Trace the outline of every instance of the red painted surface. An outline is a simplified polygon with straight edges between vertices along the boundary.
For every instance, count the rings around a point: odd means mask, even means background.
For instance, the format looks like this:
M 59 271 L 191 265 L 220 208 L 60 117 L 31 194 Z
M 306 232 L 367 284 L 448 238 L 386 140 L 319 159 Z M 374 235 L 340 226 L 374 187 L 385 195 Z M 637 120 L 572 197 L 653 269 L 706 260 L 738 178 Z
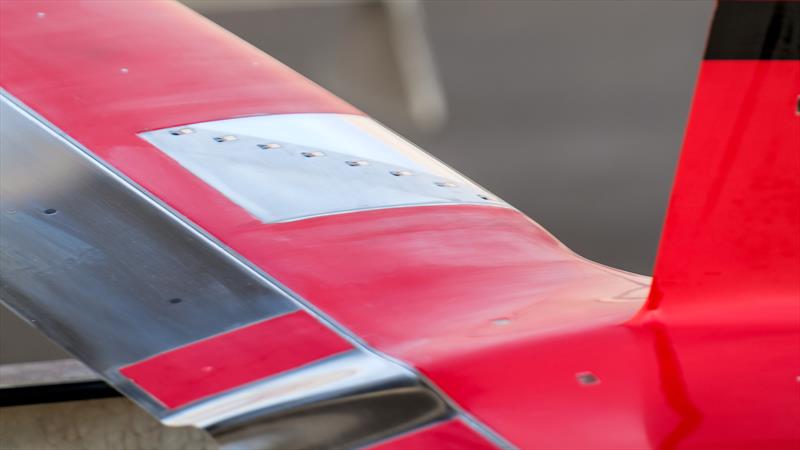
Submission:
M 303 311 L 297 311 L 205 339 L 155 356 L 120 369 L 120 373 L 169 408 L 176 408 L 221 392 L 325 358 L 352 349 L 350 344 Z
M 705 61 L 702 67 L 655 270 L 654 289 L 646 309 L 646 318 L 691 324 L 706 321 L 713 315 L 715 321 L 738 323 L 745 317 L 749 323 L 762 325 L 800 325 L 800 117 L 795 113 L 800 92 L 800 61 Z
M 337 215 L 281 224 L 262 224 L 135 135 L 145 130 L 251 114 L 293 112 L 346 112 L 352 109 L 176 6 L 108 2 L 44 4 L 2 2 L 2 86 L 125 174 L 318 307 L 376 348 L 415 366 L 465 409 L 520 448 L 796 448 L 800 442 L 800 326 L 798 226 L 798 119 L 792 108 L 800 91 L 798 61 L 704 62 L 656 271 L 656 285 L 646 310 L 632 320 L 648 292 L 649 279 L 606 268 L 576 256 L 519 212 L 492 207 L 456 206 L 404 208 Z M 595 373 L 599 384 L 580 385 L 576 373 Z M 269 68 L 246 66 L 259 57 Z
M 498 448 L 458 420 L 451 420 L 446 422 L 437 424 L 417 431 L 412 432 L 390 440 L 368 447 L 369 450 L 397 450 L 420 449 L 453 450 L 494 450 Z

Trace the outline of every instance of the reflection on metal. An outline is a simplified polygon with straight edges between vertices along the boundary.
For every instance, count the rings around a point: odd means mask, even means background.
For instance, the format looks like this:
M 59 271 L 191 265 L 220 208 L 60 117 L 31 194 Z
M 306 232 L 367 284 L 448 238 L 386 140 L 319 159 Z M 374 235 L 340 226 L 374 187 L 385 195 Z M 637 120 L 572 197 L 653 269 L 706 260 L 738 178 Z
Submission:
M 359 447 L 421 426 L 436 420 L 444 420 L 442 404 L 431 392 L 416 388 L 395 388 L 372 393 L 363 393 L 314 404 L 311 408 L 289 410 L 283 414 L 270 417 L 268 421 L 254 421 L 226 424 L 227 429 L 218 430 L 213 427 L 209 430 L 223 449 L 295 449 L 350 448 Z
M 278 222 L 352 211 L 391 207 L 440 204 L 479 204 L 509 207 L 504 203 L 484 195 L 483 189 L 369 118 L 358 116 L 331 114 L 292 114 L 241 118 L 190 125 L 191 133 L 180 131 L 188 128 L 157 130 L 139 135 L 160 149 L 190 171 L 264 222 Z M 357 172 L 350 167 L 360 167 Z
M 350 392 L 369 390 L 380 390 L 388 386 L 397 387 L 419 386 L 418 381 L 412 372 L 371 354 L 358 351 L 351 351 L 340 355 L 332 356 L 299 369 L 274 376 L 264 381 L 253 383 L 245 388 L 224 396 L 193 404 L 165 418 L 164 422 L 173 426 L 196 425 L 205 427 L 243 415 L 261 411 L 269 411 L 282 404 L 302 402 L 306 399 L 319 396 L 338 397 L 334 392 L 339 392 L 350 396 Z
M 165 420 L 170 425 L 197 424 L 206 427 L 225 448 L 334 448 L 338 446 L 352 447 L 389 436 L 454 414 L 445 402 L 420 382 L 412 372 L 373 355 L 355 351 L 319 362 L 247 387 L 229 395 L 194 406 Z
M 307 304 L 292 295 L 102 163 L 87 151 L 3 93 L 0 114 L 3 120 L 0 159 L 0 296 L 5 304 L 108 380 L 113 386 L 167 424 L 206 427 L 228 448 L 272 448 L 349 447 L 366 444 L 447 417 L 458 416 L 499 446 L 508 447 L 502 440 L 449 403 L 446 397 L 411 370 L 367 348 L 321 316 L 316 317 L 355 345 L 355 350 L 250 383 L 177 409 L 170 410 L 119 374 L 119 367 L 240 326 L 301 308 L 316 314 Z M 194 127 L 162 132 L 165 139 L 207 138 L 212 144 L 236 152 L 244 144 L 258 155 L 266 153 L 235 130 L 224 133 Z M 423 158 L 414 165 L 443 174 L 436 162 Z M 328 157 L 310 161 L 298 154 L 290 155 L 310 164 L 327 163 Z M 237 136 L 237 141 L 214 142 L 214 136 Z M 297 152 L 297 144 L 282 146 L 276 152 Z M 369 155 L 371 161 L 381 161 L 379 151 Z M 342 159 L 337 166 L 353 171 Z M 392 179 L 384 169 L 383 177 Z
M 262 279 L 232 263 L 230 256 L 188 229 L 49 130 L 4 98 L 0 109 L 2 124 L 0 157 L 0 297 L 11 308 L 99 373 L 234 328 L 298 309 L 290 297 Z M 174 298 L 184 299 L 179 305 L 169 301 Z

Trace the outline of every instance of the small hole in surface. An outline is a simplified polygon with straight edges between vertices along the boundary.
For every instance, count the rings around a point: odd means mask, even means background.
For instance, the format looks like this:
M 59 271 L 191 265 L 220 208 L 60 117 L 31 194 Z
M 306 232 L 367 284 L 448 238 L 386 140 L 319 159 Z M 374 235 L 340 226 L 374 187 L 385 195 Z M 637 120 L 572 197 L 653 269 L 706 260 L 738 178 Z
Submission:
M 182 302 L 183 300 L 180 298 L 173 298 L 169 300 L 169 303 L 174 304 L 178 304 Z
M 595 385 L 600 383 L 600 379 L 594 374 L 590 372 L 582 372 L 576 374 L 576 378 L 579 384 L 584 385 Z
M 52 208 L 50 208 L 43 210 L 43 212 L 46 215 L 52 215 L 57 213 L 57 210 Z

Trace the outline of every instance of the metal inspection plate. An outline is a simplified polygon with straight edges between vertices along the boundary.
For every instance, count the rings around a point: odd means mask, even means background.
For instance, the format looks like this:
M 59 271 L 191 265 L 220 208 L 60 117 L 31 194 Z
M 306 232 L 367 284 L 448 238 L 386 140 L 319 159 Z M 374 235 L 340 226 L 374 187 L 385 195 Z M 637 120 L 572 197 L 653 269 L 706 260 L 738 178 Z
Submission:
M 157 147 L 190 171 L 263 222 L 279 222 L 352 211 L 407 206 L 445 204 L 477 204 L 509 207 L 504 202 L 371 119 L 360 116 L 336 114 L 288 114 L 241 118 L 202 123 L 141 133 L 141 137 Z

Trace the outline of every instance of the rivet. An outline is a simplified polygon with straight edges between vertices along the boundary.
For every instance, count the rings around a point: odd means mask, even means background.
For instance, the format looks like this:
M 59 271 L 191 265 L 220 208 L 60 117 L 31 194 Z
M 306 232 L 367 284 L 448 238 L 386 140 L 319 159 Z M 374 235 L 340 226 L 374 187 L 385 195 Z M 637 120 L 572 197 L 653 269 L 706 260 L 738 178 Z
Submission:
M 43 18 L 47 15 L 43 12 L 37 12 L 36 14 L 37 18 Z
M 391 175 L 400 177 L 401 176 L 410 176 L 414 174 L 410 171 L 406 170 L 398 170 L 396 171 L 391 171 L 390 173 Z
M 201 368 L 201 371 L 205 373 L 209 373 L 213 371 L 214 369 L 214 367 L 212 366 L 205 366 Z
M 129 69 L 124 67 L 120 69 L 120 72 L 124 74 L 125 74 L 129 73 Z
M 303 152 L 301 153 L 303 156 L 308 158 L 325 156 L 325 154 L 323 152 L 319 151 L 310 151 L 308 152 Z
M 231 135 L 224 135 L 226 136 L 216 137 L 212 138 L 217 142 L 230 142 L 238 140 L 239 139 L 235 136 Z
M 360 166 L 365 166 L 369 164 L 368 161 L 360 160 L 354 160 L 350 161 L 346 161 L 346 163 L 347 165 L 355 167 Z
M 579 384 L 584 385 L 595 385 L 600 383 L 599 377 L 590 372 L 579 372 L 575 376 Z
M 485 194 L 477 194 L 478 197 L 484 200 L 493 200 L 493 198 Z
M 262 149 L 268 150 L 269 149 L 276 149 L 281 147 L 281 145 L 276 143 L 270 143 L 266 144 L 258 144 L 258 147 Z
M 457 186 L 456 183 L 451 182 L 447 181 L 437 181 L 433 183 L 436 184 L 434 185 L 441 187 L 455 187 Z
M 44 215 L 53 215 L 57 213 L 57 210 L 52 208 L 49 208 L 42 211 Z
M 494 319 L 492 320 L 492 324 L 499 326 L 503 326 L 507 325 L 511 323 L 511 319 L 507 318 L 497 318 L 499 319 Z
M 173 298 L 169 300 L 169 303 L 174 304 L 178 304 L 182 302 L 183 300 L 180 298 Z
M 179 135 L 185 135 L 194 133 L 194 130 L 191 128 L 185 127 L 187 128 L 183 128 L 175 130 L 170 130 L 170 134 L 178 136 Z

